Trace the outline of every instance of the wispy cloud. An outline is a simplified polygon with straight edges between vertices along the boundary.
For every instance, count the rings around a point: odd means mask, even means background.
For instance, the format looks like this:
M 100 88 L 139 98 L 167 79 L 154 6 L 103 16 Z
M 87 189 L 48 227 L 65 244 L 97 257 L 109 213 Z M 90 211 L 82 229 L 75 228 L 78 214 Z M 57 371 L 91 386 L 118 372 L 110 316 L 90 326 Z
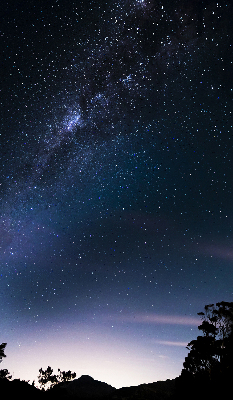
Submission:
M 171 346 L 186 347 L 188 344 L 188 342 L 182 342 L 170 341 L 156 340 L 155 342 L 159 344 L 165 345 L 167 346 Z
M 225 259 L 233 260 L 233 249 L 228 246 L 218 245 L 209 245 L 204 247 L 203 248 L 203 252 L 212 256 Z
M 111 319 L 112 321 L 119 322 L 149 324 L 166 324 L 175 325 L 192 326 L 196 326 L 200 325 L 201 322 L 199 318 L 195 317 L 187 316 L 169 315 L 147 314 L 137 314 L 133 315 L 112 315 L 111 317 L 107 317 L 107 319 Z
M 162 324 L 181 325 L 196 326 L 200 325 L 200 319 L 198 318 L 186 316 L 168 315 L 146 314 L 137 314 L 133 316 L 122 316 L 121 319 L 128 322 L 156 324 Z

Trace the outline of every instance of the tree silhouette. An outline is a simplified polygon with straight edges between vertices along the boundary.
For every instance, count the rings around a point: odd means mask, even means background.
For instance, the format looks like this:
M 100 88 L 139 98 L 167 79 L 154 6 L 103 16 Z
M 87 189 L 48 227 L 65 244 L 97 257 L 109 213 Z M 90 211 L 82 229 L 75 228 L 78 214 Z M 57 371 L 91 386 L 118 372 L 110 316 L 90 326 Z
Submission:
M 53 370 L 49 365 L 46 370 L 43 370 L 42 367 L 39 371 L 38 381 L 43 391 L 44 390 L 50 388 L 56 384 L 57 382 L 57 376 L 55 375 L 53 375 Z
M 0 346 L 0 362 L 2 362 L 2 358 L 7 356 L 4 354 L 6 353 L 4 353 L 6 345 L 8 344 L 6 343 L 2 343 Z
M 6 379 L 10 380 L 12 377 L 7 369 L 1 369 L 0 372 L 0 379 Z
M 203 312 L 198 313 L 202 320 L 202 324 L 197 328 L 203 332 L 203 336 L 198 336 L 196 340 L 192 340 L 187 347 L 190 351 L 183 364 L 185 373 L 187 374 L 187 372 L 193 376 L 204 376 L 209 379 L 214 379 L 217 377 L 229 375 L 233 372 L 233 302 L 223 302 L 216 303 L 216 307 L 212 304 L 206 305 Z
M 66 372 L 67 371 L 62 371 L 59 369 L 58 368 L 59 375 L 57 377 L 59 382 L 66 382 L 75 378 L 76 377 L 76 373 L 74 371 L 73 374 L 70 370 Z
M 6 379 L 10 380 L 12 377 L 7 369 L 1 369 L 0 372 L 0 379 Z M 2 358 L 5 358 L 6 356 L 4 352 L 5 350 L 5 346 L 6 348 L 7 343 L 2 343 L 0 346 L 0 362 L 2 362 Z
M 46 370 L 40 369 L 39 372 L 38 381 L 42 389 L 43 390 L 52 388 L 52 387 L 58 383 L 65 382 L 66 382 L 75 378 L 76 377 L 76 373 L 75 372 L 67 371 L 62 371 L 58 368 L 58 375 L 53 374 L 53 370 L 49 365 Z

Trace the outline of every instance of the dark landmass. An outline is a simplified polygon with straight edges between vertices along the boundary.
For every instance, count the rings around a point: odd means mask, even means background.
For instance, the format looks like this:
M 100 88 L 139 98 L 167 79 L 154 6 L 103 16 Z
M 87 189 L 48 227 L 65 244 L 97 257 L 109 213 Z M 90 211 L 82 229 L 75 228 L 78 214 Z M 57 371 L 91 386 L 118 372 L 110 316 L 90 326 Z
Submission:
M 56 386 L 48 392 L 55 398 L 60 397 L 70 397 L 78 399 L 97 399 L 114 400 L 146 399 L 157 399 L 155 400 L 169 399 L 174 394 L 175 386 L 175 380 L 162 381 L 148 384 L 142 384 L 138 386 L 126 387 L 116 389 L 106 383 L 100 382 L 88 376 L 81 376 L 80 378 L 68 383 L 56 385 Z
M 126 387 L 116 390 L 111 399 L 116 400 L 126 399 L 127 400 L 135 399 L 142 400 L 140 399 L 147 400 L 164 400 L 171 399 L 175 392 L 175 379 L 173 380 L 160 381 L 156 382 L 147 384 L 142 384 L 138 386 Z
M 129 387 L 124 387 L 117 389 L 103 382 L 95 380 L 89 376 L 85 375 L 79 378 L 69 382 L 59 383 L 52 388 L 46 391 L 39 389 L 25 381 L 15 380 L 0 379 L 0 391 L 2 398 L 14 398 L 20 396 L 25 400 L 107 400 L 198 400 L 204 400 L 208 399 L 215 400 L 228 397 L 230 385 L 225 382 L 218 382 L 220 381 L 211 382 L 207 380 L 187 379 L 181 376 L 171 380 L 161 381 Z
M 95 380 L 89 376 L 85 375 L 70 382 L 56 384 L 51 390 L 43 391 L 35 387 L 24 381 L 16 380 L 10 381 L 6 379 L 0 379 L 0 390 L 3 398 L 20 396 L 24 399 L 52 399 L 59 399 L 96 400 L 129 400 L 133 399 L 142 400 L 165 400 L 172 399 L 175 391 L 175 379 L 173 380 L 161 381 L 148 384 L 142 384 L 138 386 L 126 387 L 117 389 L 103 382 Z
M 50 397 L 55 398 L 66 398 L 87 399 L 95 399 L 110 398 L 117 390 L 113 387 L 103 382 L 98 381 L 87 375 L 83 375 L 79 378 L 69 382 L 59 383 L 47 392 Z
M 15 379 L 11 381 L 5 378 L 4 379 L 0 379 L 0 393 L 1 399 L 6 399 L 10 398 L 14 399 L 20 397 L 23 399 L 29 399 L 38 400 L 43 398 L 44 392 L 34 386 L 29 384 L 28 382 L 22 381 L 18 379 Z

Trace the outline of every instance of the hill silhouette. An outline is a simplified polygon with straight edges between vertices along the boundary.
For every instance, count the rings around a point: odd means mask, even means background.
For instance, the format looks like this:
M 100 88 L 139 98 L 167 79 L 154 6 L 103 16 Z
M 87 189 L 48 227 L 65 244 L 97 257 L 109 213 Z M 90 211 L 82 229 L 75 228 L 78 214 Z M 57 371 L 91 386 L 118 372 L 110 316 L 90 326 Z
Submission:
M 172 380 L 160 381 L 156 382 L 147 384 L 142 384 L 138 386 L 126 387 L 121 388 L 116 390 L 111 399 L 114 400 L 131 400 L 135 399 L 140 400 L 168 400 L 173 398 L 175 394 L 175 390 L 176 380 Z
M 176 382 L 177 378 L 172 380 L 160 381 L 152 383 L 129 387 L 124 387 L 117 389 L 103 382 L 98 381 L 87 375 L 84 375 L 70 382 L 60 383 L 56 385 L 45 393 L 49 399 L 56 400 L 68 399 L 87 400 L 131 400 L 135 399 L 140 400 L 171 400 L 175 399 Z
M 106 383 L 95 380 L 91 377 L 87 375 L 83 375 L 79 378 L 73 380 L 69 382 L 63 382 L 56 385 L 48 391 L 51 396 L 55 398 L 56 396 L 71 397 L 79 399 L 94 399 L 107 397 L 112 395 L 116 390 L 116 389 Z
M 135 399 L 140 400 L 174 400 L 176 379 L 172 380 L 162 381 L 146 384 L 142 384 L 138 386 L 126 387 L 117 389 L 106 383 L 98 381 L 87 375 L 84 375 L 70 382 L 59 383 L 52 388 L 46 391 L 41 390 L 26 382 L 16 379 L 12 381 L 5 379 L 0 379 L 0 392 L 3 398 L 9 398 L 11 395 L 13 399 L 20 396 L 25 400 L 41 400 L 45 399 L 50 400 L 75 400 L 131 400 Z
M 0 379 L 0 390 L 1 398 L 4 399 L 10 398 L 15 399 L 21 396 L 22 399 L 27 400 L 31 399 L 35 400 L 39 400 L 43 399 L 43 397 L 44 393 L 39 389 L 34 386 L 29 384 L 28 382 L 22 381 L 18 379 L 15 379 L 11 381 L 5 378 L 6 379 Z
M 41 390 L 26 382 L 16 379 L 12 381 L 5 379 L 0 379 L 0 391 L 2 398 L 12 398 L 20 397 L 26 400 L 63 400 L 188 400 L 205 400 L 208 398 L 215 400 L 223 398 L 228 398 L 230 383 L 221 385 L 221 381 L 216 380 L 214 384 L 204 379 L 191 379 L 188 377 L 180 376 L 171 380 L 161 381 L 129 387 L 124 387 L 117 389 L 103 382 L 98 381 L 87 375 L 84 375 L 74 381 L 56 384 L 54 387 L 46 391 Z

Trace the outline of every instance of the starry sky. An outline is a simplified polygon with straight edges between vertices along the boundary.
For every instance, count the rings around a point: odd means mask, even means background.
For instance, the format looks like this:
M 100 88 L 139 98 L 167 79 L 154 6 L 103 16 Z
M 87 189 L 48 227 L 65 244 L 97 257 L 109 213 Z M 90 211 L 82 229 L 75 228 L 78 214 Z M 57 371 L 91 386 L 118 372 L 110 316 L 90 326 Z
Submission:
M 7 368 L 14 378 L 36 380 L 40 367 L 75 371 L 77 375 L 88 374 L 117 388 L 173 378 L 179 375 L 188 352 L 185 345 L 198 335 L 199 313 L 206 304 L 233 300 L 232 280 L 233 238 L 232 185 L 233 169 L 231 156 L 233 147 L 232 120 L 233 105 L 232 2 L 228 0 L 173 0 L 108 0 L 104 1 L 44 0 L 11 0 L 1 5 L 0 48 L 1 52 L 0 129 L 0 275 L 1 317 L 0 342 L 7 342 L 6 356 L 0 368 Z

